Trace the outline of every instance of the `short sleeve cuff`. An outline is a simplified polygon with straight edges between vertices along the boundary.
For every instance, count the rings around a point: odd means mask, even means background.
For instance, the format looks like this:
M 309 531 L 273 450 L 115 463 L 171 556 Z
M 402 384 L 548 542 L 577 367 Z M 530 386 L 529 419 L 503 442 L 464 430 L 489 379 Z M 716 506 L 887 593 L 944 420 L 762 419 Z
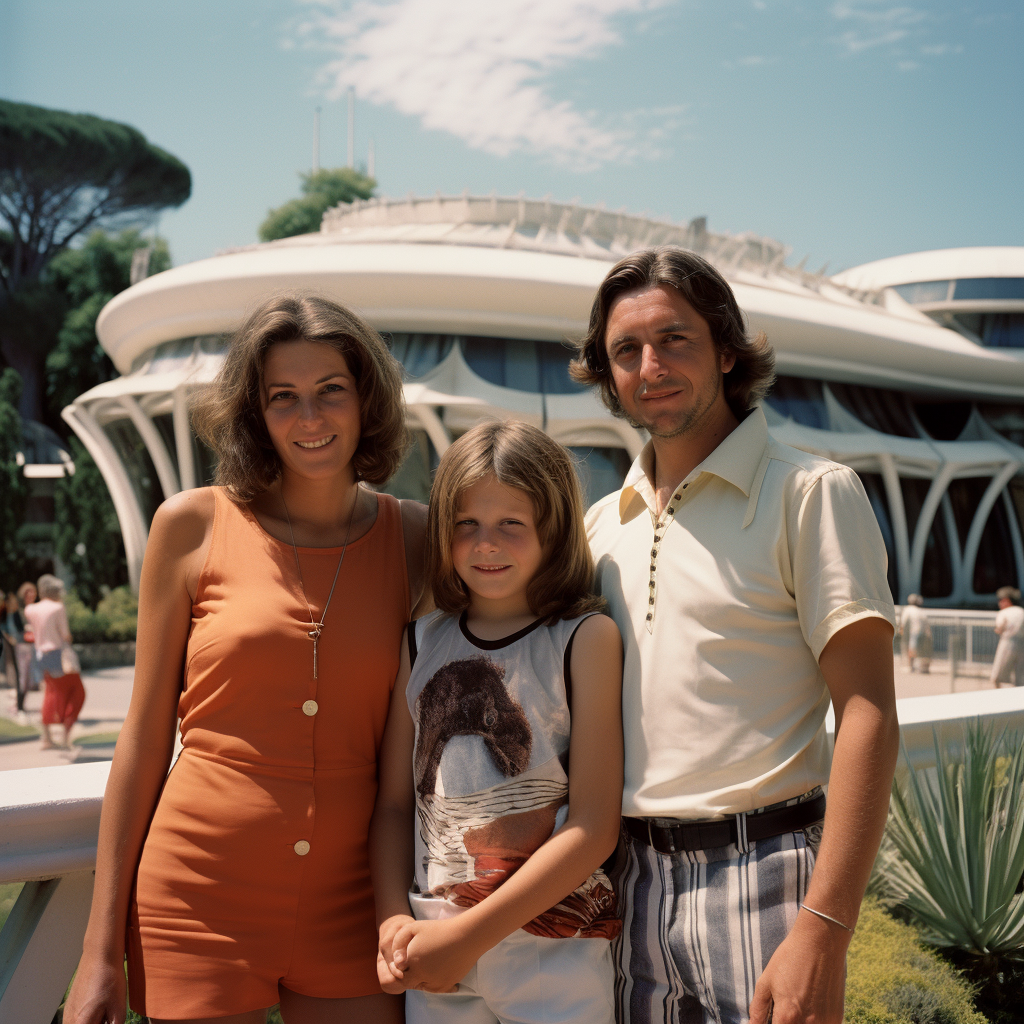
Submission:
M 895 631 L 896 625 L 894 608 L 891 602 L 868 599 L 860 599 L 846 604 L 833 610 L 815 629 L 810 639 L 809 645 L 816 661 L 833 636 L 842 629 L 862 619 L 873 617 L 881 618 L 888 622 Z

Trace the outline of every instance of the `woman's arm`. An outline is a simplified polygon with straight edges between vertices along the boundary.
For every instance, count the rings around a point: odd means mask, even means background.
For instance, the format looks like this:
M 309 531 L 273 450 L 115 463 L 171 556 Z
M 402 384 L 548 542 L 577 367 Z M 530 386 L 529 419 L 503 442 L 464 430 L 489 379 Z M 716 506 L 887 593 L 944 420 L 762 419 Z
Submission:
M 434 609 L 433 596 L 430 589 L 426 584 L 424 570 L 425 541 L 428 506 L 418 502 L 406 499 L 401 501 L 402 521 L 407 564 L 407 573 L 410 591 L 410 619 L 417 619 Z
M 384 991 L 394 993 L 404 991 L 405 986 L 393 976 L 387 966 L 391 959 L 391 940 L 400 927 L 411 920 L 408 894 L 413 875 L 413 835 L 415 808 L 413 769 L 414 726 L 406 702 L 406 688 L 411 669 L 408 649 L 403 637 L 400 667 L 392 695 L 390 710 L 378 762 L 378 792 L 369 832 L 369 851 L 372 881 L 380 939 L 378 958 L 378 976 Z
M 621 716 L 622 641 L 613 620 L 599 614 L 584 621 L 578 629 L 570 662 L 573 685 L 571 716 L 569 811 L 566 823 L 539 848 L 514 875 L 481 902 L 451 920 L 411 922 L 402 926 L 394 938 L 394 964 L 407 987 L 447 992 L 487 950 L 573 892 L 614 850 L 619 836 L 623 774 L 623 744 Z
M 101 815 L 94 892 L 81 961 L 64 1011 L 66 1024 L 123 1024 L 126 1012 L 124 958 L 129 896 L 144 837 L 172 755 L 177 709 L 196 586 L 208 544 L 213 515 L 213 493 L 205 490 L 181 492 L 158 508 L 151 528 L 141 576 L 136 667 L 130 706 L 117 745 L 105 793 Z
M 70 631 L 68 617 L 66 607 L 62 604 L 57 613 L 58 617 L 57 624 L 62 640 L 67 644 L 71 644 L 73 641 L 72 635 Z

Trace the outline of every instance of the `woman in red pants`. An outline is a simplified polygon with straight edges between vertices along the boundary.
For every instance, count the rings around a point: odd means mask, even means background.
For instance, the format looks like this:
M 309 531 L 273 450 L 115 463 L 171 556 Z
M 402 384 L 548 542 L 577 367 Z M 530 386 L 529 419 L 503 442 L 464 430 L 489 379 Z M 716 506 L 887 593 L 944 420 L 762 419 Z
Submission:
M 52 725 L 61 725 L 63 729 L 61 748 L 69 749 L 70 731 L 78 717 L 85 699 L 85 691 L 79 672 L 65 673 L 63 665 L 62 652 L 72 641 L 66 610 L 62 602 L 64 590 L 63 583 L 54 575 L 44 574 L 38 581 L 39 600 L 25 608 L 24 615 L 33 628 L 37 658 L 44 673 L 45 689 L 42 707 L 43 740 L 42 749 L 49 749 L 55 746 L 50 730 Z

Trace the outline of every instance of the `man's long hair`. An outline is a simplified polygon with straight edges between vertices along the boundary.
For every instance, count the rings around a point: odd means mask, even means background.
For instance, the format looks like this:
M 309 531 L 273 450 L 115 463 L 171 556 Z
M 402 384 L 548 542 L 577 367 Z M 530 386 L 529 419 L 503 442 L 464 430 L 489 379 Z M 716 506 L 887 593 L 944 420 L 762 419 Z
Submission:
M 577 346 L 577 355 L 570 365 L 570 375 L 577 381 L 592 386 L 598 386 L 604 403 L 615 416 L 624 417 L 624 412 L 613 386 L 606 344 L 606 334 L 609 311 L 616 298 L 628 292 L 663 286 L 674 288 L 707 323 L 718 352 L 735 356 L 735 365 L 724 377 L 725 398 L 733 412 L 740 419 L 767 393 L 775 379 L 775 352 L 763 331 L 750 338 L 734 295 L 728 283 L 711 264 L 693 252 L 673 246 L 660 246 L 637 251 L 620 260 L 610 271 L 599 288 L 592 307 L 588 334 Z

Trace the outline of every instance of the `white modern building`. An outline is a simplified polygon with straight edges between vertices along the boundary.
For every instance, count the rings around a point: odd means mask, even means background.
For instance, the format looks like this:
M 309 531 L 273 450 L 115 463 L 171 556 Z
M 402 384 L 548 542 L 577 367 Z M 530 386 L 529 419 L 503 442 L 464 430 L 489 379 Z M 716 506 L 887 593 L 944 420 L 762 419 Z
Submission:
M 425 499 L 436 458 L 457 435 L 481 418 L 514 416 L 532 421 L 581 455 L 590 499 L 615 488 L 645 439 L 568 379 L 566 340 L 583 336 L 594 291 L 615 259 L 639 247 L 662 243 L 686 246 L 710 258 L 729 279 L 753 330 L 765 330 L 777 349 L 779 380 L 765 408 L 773 432 L 783 441 L 846 463 L 862 476 L 887 543 L 894 597 L 920 591 L 931 606 L 991 605 L 996 587 L 1024 579 L 1024 248 L 946 250 L 882 260 L 827 278 L 785 266 L 789 250 L 769 238 L 709 233 L 702 218 L 683 227 L 576 205 L 469 195 L 453 198 L 366 201 L 328 211 L 320 232 L 232 251 L 156 275 L 117 295 L 102 312 L 96 330 L 122 376 L 82 394 L 63 414 L 100 466 L 112 494 L 123 532 L 131 579 L 137 583 L 150 518 L 163 497 L 212 479 L 213 459 L 188 426 L 188 394 L 216 374 L 229 335 L 250 307 L 276 291 L 319 292 L 353 307 L 391 338 L 393 351 L 405 366 L 408 419 L 417 439 L 412 455 L 387 490 Z

